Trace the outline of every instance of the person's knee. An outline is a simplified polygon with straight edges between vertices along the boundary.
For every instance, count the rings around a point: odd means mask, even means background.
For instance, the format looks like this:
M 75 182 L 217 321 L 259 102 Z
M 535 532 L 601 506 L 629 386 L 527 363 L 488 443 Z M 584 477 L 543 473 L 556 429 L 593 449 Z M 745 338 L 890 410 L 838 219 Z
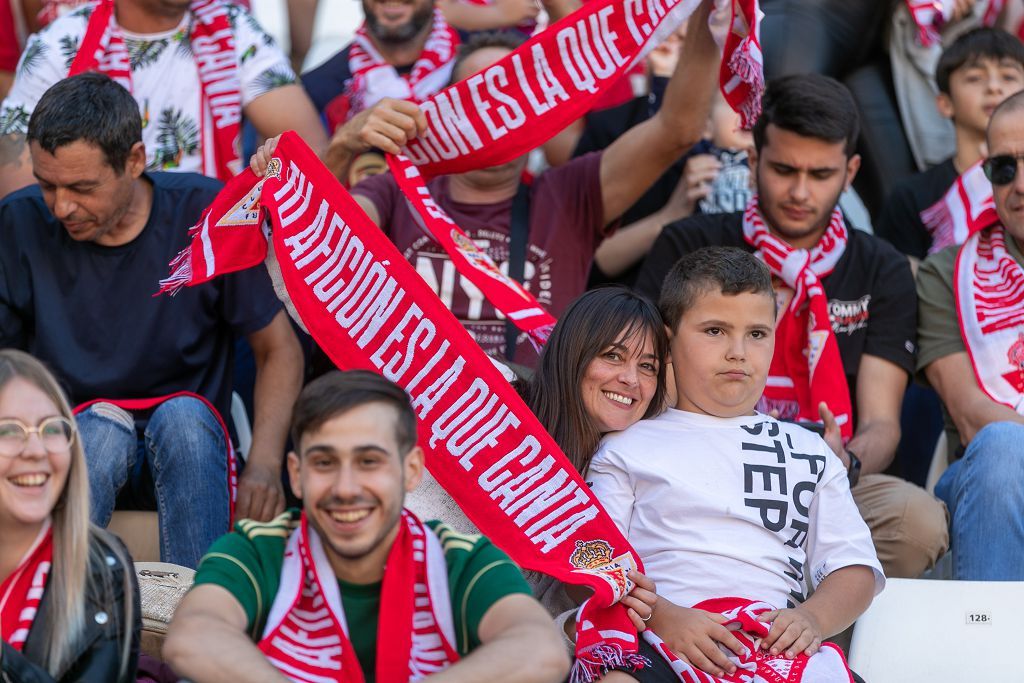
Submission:
M 894 577 L 914 578 L 933 566 L 949 547 L 948 515 L 944 503 L 920 488 L 907 486 L 906 503 L 898 536 L 899 550 L 895 554 L 887 575 Z
M 224 433 L 216 416 L 205 402 L 193 397 L 185 396 L 167 400 L 154 410 L 146 430 L 146 438 L 149 449 L 158 456 L 162 452 L 172 452 L 178 465 L 184 465 L 186 461 L 205 462 L 211 450 L 221 452 L 226 448 Z
M 105 402 L 99 402 L 91 406 L 77 416 L 78 431 L 86 458 L 91 468 L 95 466 L 123 467 L 130 453 L 134 450 L 137 440 L 134 418 L 131 414 L 116 405 Z

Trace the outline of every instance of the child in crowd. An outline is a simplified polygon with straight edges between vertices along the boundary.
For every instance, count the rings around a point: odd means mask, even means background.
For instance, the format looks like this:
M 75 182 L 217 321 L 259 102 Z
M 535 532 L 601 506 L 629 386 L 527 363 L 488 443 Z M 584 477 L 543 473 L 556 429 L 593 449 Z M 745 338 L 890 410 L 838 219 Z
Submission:
M 952 121 L 955 130 L 956 148 L 954 156 L 897 184 L 889 195 L 876 226 L 876 233 L 889 241 L 901 251 L 916 260 L 924 259 L 932 250 L 934 225 L 930 229 L 920 215 L 938 202 L 960 176 L 983 158 L 985 134 L 989 119 L 995 107 L 1009 96 L 1024 89 L 1024 44 L 1015 36 L 997 29 L 979 28 L 962 35 L 943 52 L 936 67 L 935 77 L 939 92 L 935 103 L 941 114 Z
M 819 649 L 823 640 L 846 628 L 864 611 L 885 583 L 868 531 L 851 497 L 845 468 L 820 435 L 753 410 L 763 392 L 773 352 L 776 305 L 768 269 L 752 255 L 736 248 L 710 247 L 686 255 L 668 272 L 659 304 L 671 338 L 670 352 L 677 391 L 675 407 L 606 438 L 591 463 L 587 478 L 595 494 L 642 558 L 647 575 L 656 581 L 659 598 L 648 626 L 663 642 L 644 634 L 655 645 L 686 659 L 673 665 L 684 670 L 688 662 L 709 674 L 729 680 L 769 668 L 786 681 L 799 680 L 800 672 L 814 680 L 849 680 L 845 662 L 834 645 Z M 657 661 L 640 680 L 678 680 L 662 661 Z M 810 577 L 814 593 L 805 599 L 805 574 Z

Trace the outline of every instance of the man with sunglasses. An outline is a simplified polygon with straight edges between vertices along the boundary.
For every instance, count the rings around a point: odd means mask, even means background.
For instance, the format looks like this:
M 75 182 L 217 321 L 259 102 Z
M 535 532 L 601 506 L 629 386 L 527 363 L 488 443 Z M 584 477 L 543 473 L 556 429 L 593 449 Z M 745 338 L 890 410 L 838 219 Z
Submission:
M 1024 334 L 1024 153 L 1024 92 L 1006 99 L 993 113 L 986 133 L 989 156 L 982 167 L 992 184 L 995 209 L 961 247 L 952 246 L 928 258 L 920 267 L 917 284 L 919 299 L 919 373 L 936 389 L 944 404 L 950 465 L 936 486 L 936 494 L 945 501 L 950 511 L 954 578 L 968 580 L 1024 580 Z

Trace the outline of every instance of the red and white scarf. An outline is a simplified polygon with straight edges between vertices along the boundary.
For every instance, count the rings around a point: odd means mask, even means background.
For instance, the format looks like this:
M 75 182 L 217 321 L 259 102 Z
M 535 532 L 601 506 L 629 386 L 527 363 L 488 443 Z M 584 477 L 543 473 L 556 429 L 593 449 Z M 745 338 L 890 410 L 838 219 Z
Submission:
M 919 42 L 926 47 L 939 44 L 941 40 L 940 35 L 941 30 L 945 24 L 952 16 L 956 6 L 956 0 L 905 0 L 912 19 L 917 27 Z M 989 27 L 993 26 L 997 20 L 1006 0 L 989 0 L 988 4 L 982 17 L 981 25 Z
M 759 209 L 759 197 L 755 194 L 744 212 L 743 231 L 746 242 L 755 248 L 757 256 L 765 262 L 774 276 L 780 278 L 794 293 L 790 304 L 778 314 L 775 347 L 764 397 L 768 403 L 797 404 L 799 419 L 820 423 L 818 405 L 823 400 L 834 414 L 845 442 L 853 436 L 852 407 L 848 384 L 829 316 L 827 299 L 821 280 L 830 274 L 844 253 L 848 237 L 844 219 L 838 206 L 834 208 L 828 226 L 816 245 L 810 250 L 794 248 L 770 232 Z
M 242 102 L 234 35 L 224 0 L 195 0 L 190 7 L 192 25 L 190 39 L 201 87 L 201 134 L 204 174 L 226 182 L 240 170 L 238 151 Z M 80 47 L 69 70 L 68 77 L 94 69 L 104 73 L 131 91 L 132 83 L 129 57 L 122 31 L 115 17 L 115 0 L 100 0 L 92 12 Z
M 494 261 L 467 236 L 432 198 L 417 168 L 404 157 L 387 154 L 387 161 L 397 184 L 414 209 L 413 214 L 427 233 L 444 248 L 458 272 L 474 284 L 491 304 L 520 329 L 527 333 L 531 341 L 538 350 L 546 341 L 556 321 L 524 287 L 501 271 Z
M 426 466 L 478 526 L 523 567 L 596 590 L 578 622 L 594 624 L 595 628 L 577 639 L 578 670 L 593 676 L 610 662 L 634 660 L 638 643 L 636 632 L 618 600 L 634 587 L 626 572 L 643 565 L 553 439 L 464 328 L 386 236 L 370 220 L 317 157 L 293 132 L 282 137 L 264 179 L 245 171 L 226 186 L 196 228 L 191 251 L 179 258 L 173 280 L 162 283 L 167 289 L 200 283 L 226 273 L 261 264 L 268 249 L 263 223 L 264 211 L 273 225 L 270 237 L 288 295 L 307 329 L 339 368 L 375 370 L 409 391 L 418 415 L 419 442 L 427 452 Z
M 746 648 L 744 655 L 738 656 L 730 651 L 725 652 L 736 668 L 735 673 L 716 678 L 679 659 L 656 634 L 649 630 L 644 632 L 644 637 L 666 660 L 682 681 L 689 683 L 748 683 L 753 680 L 762 683 L 826 683 L 853 682 L 853 678 L 841 649 L 833 643 L 823 643 L 818 652 L 810 656 L 800 653 L 792 659 L 785 658 L 783 654 L 772 655 L 760 648 L 760 643 L 769 633 L 770 625 L 758 620 L 759 615 L 774 609 L 771 605 L 746 599 L 729 597 L 709 600 L 697 604 L 693 608 L 724 615 L 728 621 L 723 624 Z
M 979 161 L 962 174 L 938 202 L 920 213 L 922 222 L 932 237 L 932 242 L 927 253 L 935 253 L 953 244 L 963 244 L 971 234 L 994 224 L 999 220 L 995 208 L 991 183 L 985 176 L 982 167 L 983 162 Z
M 181 391 L 168 395 L 150 398 L 134 399 L 119 399 L 97 398 L 75 406 L 73 413 L 77 415 L 92 406 L 99 403 L 110 403 L 130 413 L 138 411 L 151 411 L 166 401 L 180 397 L 187 397 L 195 399 L 203 403 L 216 419 L 221 429 L 223 438 L 226 445 L 226 466 L 228 478 L 229 532 L 233 523 L 235 505 L 237 496 L 238 466 L 233 444 L 225 422 L 216 407 L 205 397 L 189 391 Z
M 962 336 L 980 388 L 995 402 L 1006 405 L 1024 416 L 1024 269 L 1007 250 L 1006 240 L 1010 238 L 1001 224 L 972 234 L 958 252 L 955 269 L 954 287 L 957 310 Z
M 507 163 L 540 145 L 591 109 L 607 89 L 633 68 L 653 47 L 667 38 L 699 6 L 699 0 L 667 0 L 655 4 L 632 0 L 593 0 L 531 39 L 510 54 L 475 75 L 436 93 L 420 105 L 427 119 L 427 130 L 407 145 L 404 152 L 426 178 Z M 715 0 L 720 7 L 727 5 L 733 19 L 726 37 L 720 80 L 721 90 L 732 107 L 739 112 L 744 126 L 750 126 L 760 109 L 760 95 L 763 89 L 762 58 L 758 39 L 759 11 L 756 0 Z
M 33 544 L 15 569 L 0 585 L 0 639 L 9 644 L 17 651 L 21 651 L 29 634 L 45 589 L 47 578 L 51 567 L 53 553 L 51 524 L 48 519 Z
M 422 50 L 409 74 L 402 75 L 389 63 L 378 52 L 364 23 L 356 32 L 349 53 L 348 67 L 353 75 L 348 88 L 350 105 L 348 118 L 372 106 L 385 97 L 421 102 L 448 85 L 451 75 L 455 53 L 460 41 L 458 32 L 447 23 L 440 9 L 434 9 L 432 27 Z
M 421 680 L 446 668 L 458 660 L 446 565 L 442 547 L 435 535 L 408 510 L 403 510 L 398 533 L 386 560 L 380 600 L 375 677 L 381 683 L 403 683 Z M 302 513 L 299 528 L 293 531 L 287 542 L 279 587 L 258 647 L 275 667 L 293 681 L 313 682 L 363 683 L 366 679 L 348 635 L 351 627 L 347 622 L 337 580 L 316 531 L 310 528 L 306 514 Z

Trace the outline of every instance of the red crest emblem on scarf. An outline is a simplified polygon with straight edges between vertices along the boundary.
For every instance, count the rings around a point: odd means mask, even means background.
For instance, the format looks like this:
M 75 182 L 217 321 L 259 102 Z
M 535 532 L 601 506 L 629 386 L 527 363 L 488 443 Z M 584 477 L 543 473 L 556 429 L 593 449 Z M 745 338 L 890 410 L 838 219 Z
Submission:
M 1024 333 L 1019 333 L 1017 339 L 1010 347 L 1007 353 L 1008 362 L 1019 370 L 1024 370 Z

